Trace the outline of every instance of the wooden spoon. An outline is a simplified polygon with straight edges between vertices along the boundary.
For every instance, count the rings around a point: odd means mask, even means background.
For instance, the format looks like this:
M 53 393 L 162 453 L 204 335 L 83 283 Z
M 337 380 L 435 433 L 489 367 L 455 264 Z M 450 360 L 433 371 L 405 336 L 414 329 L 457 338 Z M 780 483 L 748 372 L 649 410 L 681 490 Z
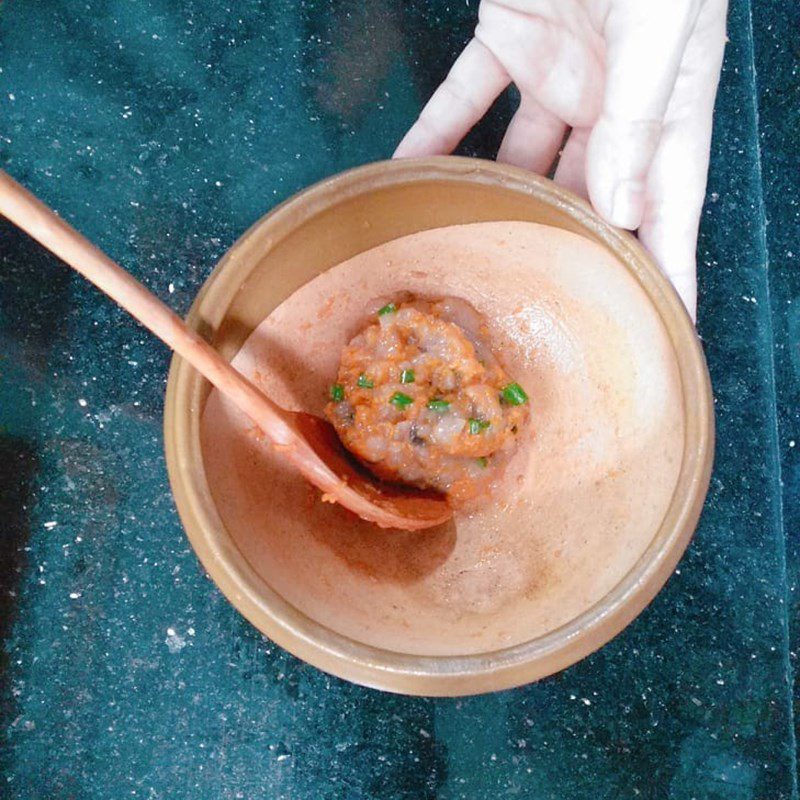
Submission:
M 255 422 L 275 448 L 310 482 L 321 490 L 323 500 L 338 503 L 379 526 L 418 531 L 441 524 L 451 517 L 451 510 L 443 496 L 383 484 L 353 465 L 346 455 L 331 425 L 322 419 L 306 413 L 289 411 L 277 405 L 225 360 L 165 304 L 40 201 L 4 172 L 0 170 L 0 213 L 39 242 L 99 288 L 195 368 Z

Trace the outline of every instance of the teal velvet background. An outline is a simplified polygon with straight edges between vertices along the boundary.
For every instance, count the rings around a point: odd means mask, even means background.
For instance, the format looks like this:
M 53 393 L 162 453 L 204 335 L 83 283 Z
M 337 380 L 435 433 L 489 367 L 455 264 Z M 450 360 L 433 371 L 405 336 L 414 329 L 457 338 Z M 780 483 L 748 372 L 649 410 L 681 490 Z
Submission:
M 710 180 L 699 246 L 700 286 L 699 321 L 715 389 L 719 441 L 710 494 L 697 536 L 665 590 L 622 636 L 583 662 L 538 684 L 481 698 L 432 700 L 388 695 L 346 684 L 301 663 L 266 640 L 236 613 L 204 575 L 181 530 L 169 492 L 162 451 L 161 419 L 168 353 L 122 313 L 24 236 L 0 222 L 0 636 L 0 797 L 67 799 L 268 798 L 272 800 L 478 800 L 797 799 L 794 687 L 800 558 L 800 265 L 798 164 L 800 19 L 797 5 L 775 0 L 732 0 L 726 61 L 718 101 Z M 473 29 L 477 2 L 374 0 L 220 2 L 9 0 L 0 9 L 0 163 L 182 313 L 221 254 L 260 214 L 312 181 L 352 165 L 387 157 Z M 464 153 L 493 156 L 514 103 L 505 96 L 462 147 Z

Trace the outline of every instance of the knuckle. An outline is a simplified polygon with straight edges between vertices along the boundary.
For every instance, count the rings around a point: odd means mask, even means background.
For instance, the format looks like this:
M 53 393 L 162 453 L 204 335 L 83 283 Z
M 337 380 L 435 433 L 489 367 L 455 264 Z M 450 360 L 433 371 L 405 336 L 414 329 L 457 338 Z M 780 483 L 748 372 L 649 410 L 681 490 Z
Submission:
M 600 128 L 602 135 L 617 149 L 628 149 L 633 148 L 637 150 L 644 149 L 650 152 L 654 152 L 662 136 L 664 128 L 664 122 L 662 118 L 641 118 L 613 115 L 604 112 L 598 121 L 596 128 Z
M 477 113 L 479 109 L 477 104 L 474 100 L 470 89 L 460 78 L 451 76 L 442 85 L 440 89 L 444 101 L 453 103 L 466 109 L 471 112 Z

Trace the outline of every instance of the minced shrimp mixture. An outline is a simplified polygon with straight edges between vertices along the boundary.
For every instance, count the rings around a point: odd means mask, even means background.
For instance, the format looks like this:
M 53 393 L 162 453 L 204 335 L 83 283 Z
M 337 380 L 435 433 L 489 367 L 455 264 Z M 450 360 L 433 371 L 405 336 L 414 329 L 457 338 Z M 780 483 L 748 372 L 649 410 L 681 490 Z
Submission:
M 344 445 L 378 477 L 447 493 L 452 500 L 468 500 L 484 492 L 510 454 L 527 419 L 529 401 L 525 390 L 508 376 L 488 347 L 488 328 L 478 313 L 463 300 L 446 299 L 434 302 L 419 300 L 390 302 L 380 308 L 364 330 L 355 336 L 343 352 L 336 383 L 331 386 L 326 412 Z

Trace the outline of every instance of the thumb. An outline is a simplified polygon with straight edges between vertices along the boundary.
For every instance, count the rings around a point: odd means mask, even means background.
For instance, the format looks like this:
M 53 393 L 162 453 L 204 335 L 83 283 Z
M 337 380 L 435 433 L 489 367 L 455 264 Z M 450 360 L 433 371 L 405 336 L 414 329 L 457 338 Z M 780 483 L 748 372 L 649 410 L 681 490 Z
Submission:
M 627 229 L 638 229 L 643 216 L 647 175 L 660 140 L 664 117 L 679 71 L 682 57 L 699 12 L 700 0 L 618 0 L 612 4 L 604 26 L 606 45 L 606 78 L 602 109 L 587 146 L 587 188 L 594 207 L 611 223 Z

